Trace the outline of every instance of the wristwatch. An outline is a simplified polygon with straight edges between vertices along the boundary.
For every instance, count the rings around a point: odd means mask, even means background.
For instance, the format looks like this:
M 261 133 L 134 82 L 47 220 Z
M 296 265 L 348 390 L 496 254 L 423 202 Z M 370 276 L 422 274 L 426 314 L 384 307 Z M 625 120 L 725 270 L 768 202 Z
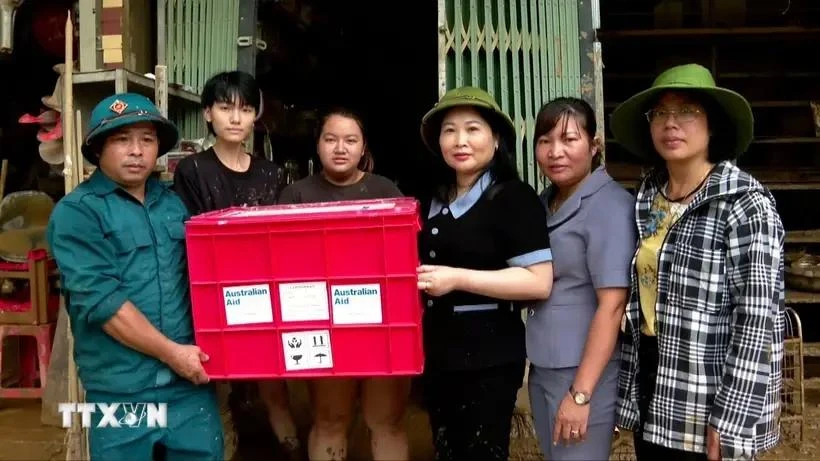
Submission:
M 572 397 L 574 401 L 577 405 L 585 405 L 589 404 L 590 400 L 590 395 L 586 393 L 577 391 L 574 389 L 574 385 L 570 385 L 569 392 Z

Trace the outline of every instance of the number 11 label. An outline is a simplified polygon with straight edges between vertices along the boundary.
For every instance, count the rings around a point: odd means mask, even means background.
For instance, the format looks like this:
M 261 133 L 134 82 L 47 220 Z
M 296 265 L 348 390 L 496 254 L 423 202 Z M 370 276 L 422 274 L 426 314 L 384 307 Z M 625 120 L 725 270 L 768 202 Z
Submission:
M 285 366 L 286 371 L 292 371 L 316 369 L 325 369 L 333 367 L 333 361 L 328 330 L 310 331 L 282 333 L 282 341 L 284 354 Z

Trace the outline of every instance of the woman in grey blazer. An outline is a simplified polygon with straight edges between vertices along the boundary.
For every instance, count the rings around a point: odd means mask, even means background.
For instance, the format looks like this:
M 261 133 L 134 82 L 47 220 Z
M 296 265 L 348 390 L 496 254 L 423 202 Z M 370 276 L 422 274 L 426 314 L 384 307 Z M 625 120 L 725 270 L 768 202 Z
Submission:
M 585 101 L 574 98 L 560 98 L 547 103 L 537 115 L 535 131 L 535 156 L 543 173 L 552 184 L 541 196 L 548 211 L 548 225 L 553 251 L 554 278 L 552 295 L 529 311 L 526 336 L 528 358 L 531 363 L 529 375 L 529 392 L 536 430 L 542 450 L 548 460 L 608 460 L 616 418 L 617 383 L 619 368 L 617 343 L 630 280 L 630 265 L 637 239 L 634 227 L 634 198 L 608 175 L 601 163 L 600 145 L 595 138 L 596 124 L 593 110 Z

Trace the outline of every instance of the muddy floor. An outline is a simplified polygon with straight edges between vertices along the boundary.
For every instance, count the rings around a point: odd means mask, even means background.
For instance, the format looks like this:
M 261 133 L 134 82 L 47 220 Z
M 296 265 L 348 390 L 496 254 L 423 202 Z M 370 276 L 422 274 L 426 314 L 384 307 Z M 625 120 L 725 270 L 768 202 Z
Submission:
M 40 425 L 40 401 L 26 400 L 0 400 L 0 460 L 4 461 L 9 460 L 31 461 L 38 460 L 65 460 L 65 453 L 63 448 L 65 431 L 59 428 Z
M 38 401 L 5 401 L 0 401 L 0 461 L 64 460 L 64 431 L 59 428 L 40 425 L 40 406 Z M 805 442 L 798 443 L 793 428 L 787 429 L 789 440 L 763 457 L 762 461 L 792 461 L 817 460 L 820 446 L 820 389 L 806 389 L 806 418 L 804 430 Z M 414 461 L 425 461 L 430 459 L 431 453 L 429 431 L 426 414 L 415 404 L 407 414 L 406 424 L 409 429 Z M 520 416 L 513 428 L 511 461 L 527 461 L 540 459 L 537 445 L 524 416 Z M 367 459 L 368 448 L 365 433 L 359 422 L 351 440 L 351 459 Z M 624 461 L 634 459 L 631 455 L 631 435 L 624 433 L 615 442 L 611 460 Z M 266 446 L 258 454 L 260 459 L 273 459 Z
M 806 389 L 806 402 L 803 428 L 803 441 L 800 440 L 800 425 L 793 418 L 783 424 L 784 440 L 780 445 L 771 451 L 761 456 L 760 461 L 804 461 L 820 459 L 818 452 L 820 445 L 820 388 L 815 389 Z M 625 433 L 616 440 L 613 446 L 613 451 L 610 461 L 629 461 L 634 459 L 631 434 Z

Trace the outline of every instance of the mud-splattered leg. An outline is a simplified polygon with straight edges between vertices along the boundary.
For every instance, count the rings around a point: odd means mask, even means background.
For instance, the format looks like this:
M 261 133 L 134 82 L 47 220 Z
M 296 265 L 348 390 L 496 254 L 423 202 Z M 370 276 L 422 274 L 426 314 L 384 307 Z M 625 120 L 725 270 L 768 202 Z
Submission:
M 310 460 L 315 461 L 331 460 L 335 461 L 347 459 L 348 451 L 348 432 L 352 421 L 355 401 L 357 394 L 358 381 L 351 379 L 326 378 L 314 380 L 310 383 L 311 398 L 314 408 L 314 423 L 311 429 L 308 442 L 308 452 Z
M 290 401 L 286 380 L 267 380 L 259 382 L 259 394 L 267 409 L 269 421 L 273 432 L 289 457 L 288 461 L 299 461 L 303 459 L 302 448 L 298 435 L 296 426 L 290 408 Z
M 409 459 L 409 452 L 407 435 L 403 419 L 409 397 L 411 382 L 409 378 L 373 378 L 366 380 L 363 384 L 362 399 L 362 411 L 365 422 L 370 430 L 372 455 L 374 460 L 390 460 L 401 461 Z

